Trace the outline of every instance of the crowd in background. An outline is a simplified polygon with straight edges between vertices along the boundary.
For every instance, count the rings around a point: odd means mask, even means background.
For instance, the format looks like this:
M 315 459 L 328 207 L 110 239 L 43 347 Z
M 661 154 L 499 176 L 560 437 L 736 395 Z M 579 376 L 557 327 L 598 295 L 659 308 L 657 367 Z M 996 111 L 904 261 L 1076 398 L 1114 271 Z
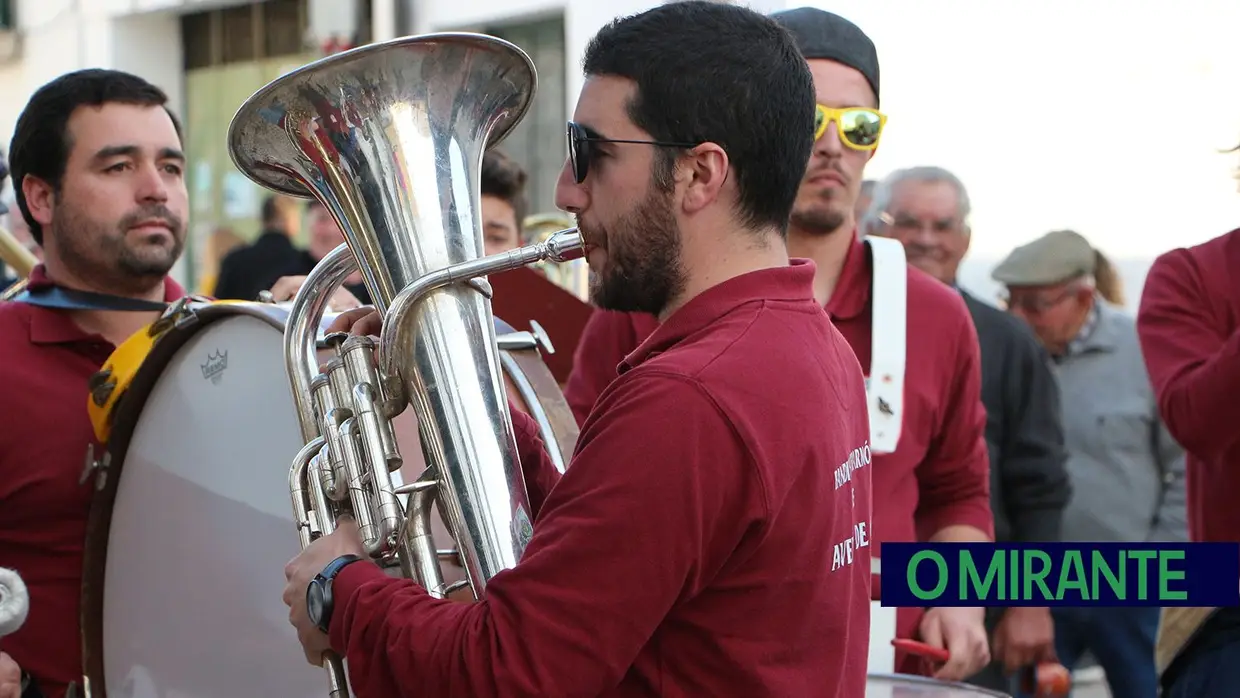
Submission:
M 1011 250 L 991 273 L 1006 291 L 998 303 L 975 297 L 957 284 L 957 270 L 969 252 L 971 200 L 965 183 L 946 169 L 929 164 L 899 170 L 861 186 L 845 227 L 860 240 L 872 236 L 900 242 L 909 265 L 961 295 L 980 348 L 980 384 L 995 540 L 1019 542 L 1083 541 L 1132 543 L 1188 540 L 1185 450 L 1166 426 L 1144 357 L 1136 319 L 1123 309 L 1125 289 L 1107 256 L 1090 242 L 1088 231 L 1054 230 Z M 996 661 L 968 680 L 982 686 L 1007 689 L 1013 660 L 1001 661 L 996 646 L 1020 646 L 1027 659 L 1052 655 L 1071 670 L 1093 657 L 1103 668 L 1116 697 L 1153 698 L 1157 691 L 1155 645 L 1161 621 L 1157 607 L 991 609 L 985 620 Z M 291 298 L 314 266 L 345 237 L 322 204 L 273 195 L 261 203 L 260 228 L 248 244 L 237 231 L 222 226 L 210 235 L 197 292 L 219 299 L 283 301 Z M 525 170 L 500 151 L 488 152 L 481 173 L 481 224 L 486 254 L 499 253 L 529 242 Z M 860 49 L 862 58 L 827 51 L 821 58 L 841 61 L 865 75 L 877 99 L 877 59 Z M 356 272 L 331 302 L 337 311 L 372 302 Z M 6 227 L 41 260 L 42 251 L 22 216 L 11 206 Z M 832 147 L 842 125 L 827 135 Z M 876 148 L 881 126 L 870 135 Z M 867 46 L 868 39 L 840 39 Z M 17 281 L 10 273 L 3 285 Z
M 993 507 L 998 541 L 1179 541 L 1186 540 L 1184 454 L 1162 425 L 1140 354 L 1133 317 L 1123 311 L 1124 293 L 1120 278 L 1104 254 L 1077 231 L 1055 231 L 1013 250 L 993 274 L 1008 290 L 999 306 L 961 290 L 975 324 L 980 341 Z M 345 239 L 339 227 L 321 203 L 271 194 L 260 204 L 261 227 L 250 244 L 228 226 L 210 234 L 198 292 L 221 300 L 289 300 L 316 263 Z M 855 208 L 858 234 L 891 237 L 902 242 L 910 264 L 951 287 L 970 245 L 970 200 L 965 184 L 945 168 L 923 166 L 898 170 L 881 181 L 865 180 Z M 1115 695 L 1142 696 L 1154 680 L 1153 649 L 1158 626 L 1158 609 L 1053 610 L 1053 634 L 1042 609 L 1014 611 L 1034 635 L 1053 636 L 1060 660 L 1071 668 L 1092 657 L 1103 666 Z M 499 150 L 487 152 L 481 177 L 483 234 L 488 255 L 530 242 L 524 232 L 527 173 Z M 371 303 L 359 273 L 354 273 L 331 303 L 337 311 Z M 21 215 L 7 215 L 8 229 L 37 256 L 42 255 Z M 983 685 L 1007 685 L 996 673 L 997 665 L 976 679 Z M 993 631 L 1005 614 L 991 611 L 987 620 Z

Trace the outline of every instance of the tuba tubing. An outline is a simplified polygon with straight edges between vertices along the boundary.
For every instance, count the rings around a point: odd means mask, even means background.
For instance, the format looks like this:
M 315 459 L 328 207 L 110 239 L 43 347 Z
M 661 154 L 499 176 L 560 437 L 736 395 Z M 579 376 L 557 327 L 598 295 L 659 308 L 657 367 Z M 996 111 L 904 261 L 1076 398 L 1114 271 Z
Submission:
M 396 567 L 438 598 L 449 594 L 431 534 L 430 511 L 436 503 L 457 545 L 467 584 L 478 599 L 493 576 L 517 564 L 533 530 L 507 399 L 487 275 L 545 261 L 568 261 L 582 256 L 582 240 L 575 228 L 563 230 L 541 243 L 485 257 L 479 218 L 482 153 L 508 135 L 531 105 L 537 77 L 531 58 L 512 43 L 480 34 L 448 33 L 401 38 L 340 53 L 294 70 L 263 87 L 240 107 L 228 131 L 230 157 L 241 172 L 268 190 L 321 201 L 345 233 L 345 241 L 315 267 L 295 297 L 286 326 L 284 358 L 304 443 L 289 468 L 289 490 L 298 538 L 303 547 L 334 530 L 344 515 L 356 520 L 365 552 L 382 567 Z M 317 336 L 329 297 L 352 271 L 359 270 L 384 323 L 379 339 L 335 332 L 324 343 L 336 355 L 319 366 Z M 415 412 L 426 470 L 412 482 L 398 486 L 392 474 L 403 465 L 391 421 L 411 406 Z M 339 657 L 327 655 L 333 697 L 349 695 Z
M 386 312 L 378 352 L 378 372 L 366 366 L 375 347 L 369 338 L 332 336 L 327 341 L 347 361 L 333 370 L 348 370 L 353 387 L 352 402 L 366 428 L 354 430 L 347 420 L 334 428 L 349 435 L 340 439 L 344 471 L 333 470 L 329 482 L 342 475 L 359 486 L 346 488 L 354 497 L 352 505 L 367 552 L 380 558 L 394 554 L 401 534 L 408 533 L 418 539 L 417 557 L 427 560 L 438 559 L 431 542 L 429 516 L 433 498 L 426 496 L 429 489 L 446 484 L 466 489 L 472 486 L 466 473 L 457 473 L 455 482 L 444 483 L 425 477 L 406 487 L 394 488 L 388 474 L 401 466 L 388 422 L 421 387 L 379 378 L 402 376 L 401 358 L 413 352 L 411 339 L 419 334 L 406 328 L 422 300 L 438 289 L 462 283 L 489 298 L 491 289 L 483 277 L 542 262 L 563 262 L 582 257 L 582 238 L 575 227 L 554 233 L 544 242 L 465 262 L 426 274 L 397 294 Z M 306 546 L 316 533 L 329 534 L 340 511 L 331 512 L 327 492 L 333 488 L 317 476 L 304 480 L 312 459 L 332 437 L 321 437 L 320 417 L 338 408 L 323 403 L 333 398 L 326 388 L 315 389 L 311 371 L 318 373 L 316 334 L 331 295 L 358 266 L 345 243 L 320 260 L 294 298 L 284 342 L 288 376 L 304 438 L 312 440 L 295 458 L 289 477 L 297 528 Z M 442 577 L 419 564 L 401 571 L 418 582 L 439 597 L 451 591 L 442 589 Z M 394 495 L 411 494 L 409 522 L 403 521 Z M 484 581 L 504 567 L 487 569 L 481 563 L 471 571 Z M 362 472 L 362 462 L 383 462 L 385 467 Z M 367 499 L 357 498 L 369 491 L 359 483 L 369 478 L 375 486 Z M 391 397 L 376 400 L 381 390 Z M 320 407 L 316 408 L 314 395 L 320 394 Z M 476 559 L 485 562 L 480 550 Z
M 20 294 L 26 287 L 29 275 L 38 262 L 37 257 L 18 241 L 9 230 L 0 227 L 0 260 L 14 269 L 19 278 L 19 280 L 6 289 L 0 289 L 0 301 L 10 300 Z
M 319 535 L 331 534 L 342 511 L 329 499 L 330 482 L 340 474 L 326 463 L 325 448 L 330 441 L 319 433 L 339 429 L 342 448 L 352 513 L 357 519 L 367 553 L 377 558 L 397 558 L 403 576 L 419 582 L 431 595 L 441 599 L 454 589 L 444 585 L 439 553 L 432 536 L 431 509 L 441 488 L 448 489 L 448 501 L 462 501 L 455 493 L 466 490 L 466 501 L 479 501 L 466 468 L 435 469 L 432 465 L 417 481 L 396 489 L 388 475 L 402 464 L 383 435 L 391 436 L 392 404 L 403 404 L 409 394 L 399 383 L 387 382 L 388 391 L 399 393 L 388 399 L 387 414 L 375 398 L 382 375 L 401 376 L 400 356 L 407 354 L 417 333 L 407 329 L 421 301 L 437 289 L 463 283 L 490 298 L 490 288 L 484 276 L 544 261 L 560 262 L 582 257 L 582 238 L 575 227 L 552 234 L 545 242 L 447 267 L 419 278 L 394 298 L 385 317 L 378 350 L 379 371 L 370 366 L 374 349 L 370 338 L 331 336 L 328 342 L 349 361 L 335 366 L 334 371 L 352 370 L 353 402 L 370 425 L 360 447 L 354 417 L 337 424 L 327 416 L 337 412 L 329 381 L 312 380 L 311 372 L 318 372 L 316 336 L 330 297 L 358 265 L 346 243 L 337 247 L 314 267 L 294 299 L 285 336 L 285 357 L 297 414 L 306 444 L 295 457 L 288 478 L 296 529 L 303 550 Z M 461 561 L 478 561 L 466 567 L 467 583 L 494 575 L 493 566 L 507 561 L 486 558 L 477 538 L 465 540 L 454 530 L 458 546 L 474 543 L 473 552 L 460 555 Z M 348 692 L 340 657 L 327 653 L 331 698 L 347 698 Z M 403 493 L 409 495 L 407 510 L 396 497 Z M 415 390 L 425 389 L 415 378 L 410 387 Z M 315 395 L 326 410 L 316 412 Z M 449 516 L 449 524 L 462 519 Z
M 20 278 L 27 278 L 38 262 L 37 257 L 32 253 L 7 229 L 0 227 L 0 260 L 12 267 Z

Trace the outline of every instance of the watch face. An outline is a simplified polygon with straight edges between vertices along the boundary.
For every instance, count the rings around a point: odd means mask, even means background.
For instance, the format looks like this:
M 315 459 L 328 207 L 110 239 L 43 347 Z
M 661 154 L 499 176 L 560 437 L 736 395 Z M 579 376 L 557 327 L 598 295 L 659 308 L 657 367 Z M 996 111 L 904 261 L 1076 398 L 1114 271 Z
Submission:
M 307 590 L 307 611 L 310 621 L 317 626 L 321 627 L 324 615 L 324 607 L 325 603 L 324 590 L 322 586 L 317 579 L 312 581 Z

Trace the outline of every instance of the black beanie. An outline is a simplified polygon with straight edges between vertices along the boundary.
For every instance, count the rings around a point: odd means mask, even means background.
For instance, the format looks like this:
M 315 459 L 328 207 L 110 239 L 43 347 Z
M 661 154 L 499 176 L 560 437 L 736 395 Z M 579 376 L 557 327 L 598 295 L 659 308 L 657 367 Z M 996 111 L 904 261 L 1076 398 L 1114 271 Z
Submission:
M 804 58 L 832 60 L 857 70 L 865 77 L 874 92 L 877 102 L 879 95 L 879 65 L 875 45 L 859 27 L 841 16 L 816 8 L 803 7 L 774 13 L 770 16 L 789 31 L 794 38 Z

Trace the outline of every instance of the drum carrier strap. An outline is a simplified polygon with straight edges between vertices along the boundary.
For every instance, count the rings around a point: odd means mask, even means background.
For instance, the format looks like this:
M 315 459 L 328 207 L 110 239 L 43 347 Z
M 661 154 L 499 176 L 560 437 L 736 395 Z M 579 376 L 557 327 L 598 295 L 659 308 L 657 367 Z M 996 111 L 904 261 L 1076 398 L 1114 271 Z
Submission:
M 170 304 L 163 302 L 157 302 L 54 286 L 42 286 L 35 289 L 26 289 L 13 298 L 11 302 L 21 302 L 37 306 L 55 309 L 78 310 L 100 310 L 145 312 L 166 310 Z
M 902 424 L 907 343 L 907 267 L 902 243 L 889 238 L 868 236 L 864 239 L 872 256 L 871 359 L 866 385 L 871 429 L 871 447 L 874 453 L 891 453 L 895 451 L 900 437 Z

